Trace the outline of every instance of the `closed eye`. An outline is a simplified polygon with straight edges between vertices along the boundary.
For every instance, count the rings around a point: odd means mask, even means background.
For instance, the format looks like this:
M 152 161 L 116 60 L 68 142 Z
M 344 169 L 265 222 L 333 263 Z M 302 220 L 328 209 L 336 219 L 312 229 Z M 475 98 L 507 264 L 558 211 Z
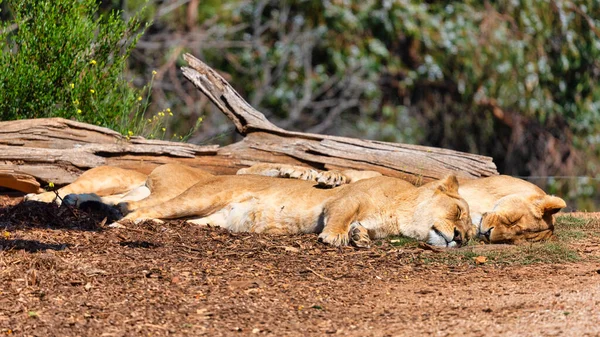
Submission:
M 523 216 L 524 215 L 520 215 L 521 216 L 505 217 L 505 218 L 507 226 L 514 226 Z
M 501 219 L 503 224 L 508 227 L 511 227 L 517 224 L 517 222 L 519 222 L 523 216 L 524 215 L 516 215 L 518 216 L 513 215 L 511 216 L 503 216 Z

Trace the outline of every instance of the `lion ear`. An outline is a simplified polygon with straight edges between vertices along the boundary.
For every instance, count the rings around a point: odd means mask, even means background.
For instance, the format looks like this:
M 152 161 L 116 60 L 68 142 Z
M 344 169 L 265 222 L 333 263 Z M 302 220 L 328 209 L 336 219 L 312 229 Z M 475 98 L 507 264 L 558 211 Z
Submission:
M 439 181 L 439 186 L 438 184 L 437 190 L 448 194 L 458 194 L 459 183 L 455 175 L 450 175 Z
M 561 209 L 566 207 L 566 204 L 564 200 L 555 196 L 547 195 L 536 201 L 536 204 L 540 209 L 544 215 L 547 214 L 555 214 Z

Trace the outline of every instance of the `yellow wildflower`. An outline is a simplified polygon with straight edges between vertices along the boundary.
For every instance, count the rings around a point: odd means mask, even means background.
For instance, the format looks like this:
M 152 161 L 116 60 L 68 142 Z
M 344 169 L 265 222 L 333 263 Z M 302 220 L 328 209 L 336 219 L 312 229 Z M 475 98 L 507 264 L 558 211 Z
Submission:
M 152 73 L 152 75 L 156 75 L 157 74 L 156 70 L 153 70 Z
M 55 186 L 53 182 L 49 182 L 49 186 L 50 188 L 54 188 L 54 186 Z
M 171 109 L 169 108 L 166 109 L 167 112 L 171 112 Z
M 173 116 L 173 113 L 169 111 L 169 116 Z
M 74 88 L 74 83 L 70 83 L 71 90 L 72 89 Z
M 129 136 L 133 136 L 134 133 L 132 132 L 134 131 L 128 130 L 128 134 Z
M 164 117 L 165 116 L 164 112 L 160 111 L 162 112 L 160 112 L 157 114 L 161 117 Z
M 90 93 L 94 94 L 95 92 L 95 90 L 94 89 L 90 89 Z
M 76 105 L 79 105 L 79 103 L 78 99 L 75 99 L 73 103 Z
M 142 101 L 143 98 L 140 96 L 136 99 L 139 101 Z
M 161 130 L 164 132 L 166 132 L 166 128 L 163 127 Z
M 95 65 L 97 64 L 96 60 L 93 60 L 93 58 L 90 62 L 90 64 Z
M 147 120 L 149 124 L 150 123 L 152 122 L 152 119 L 149 119 Z
M 77 109 L 77 114 L 81 114 L 82 112 L 82 110 L 81 109 Z

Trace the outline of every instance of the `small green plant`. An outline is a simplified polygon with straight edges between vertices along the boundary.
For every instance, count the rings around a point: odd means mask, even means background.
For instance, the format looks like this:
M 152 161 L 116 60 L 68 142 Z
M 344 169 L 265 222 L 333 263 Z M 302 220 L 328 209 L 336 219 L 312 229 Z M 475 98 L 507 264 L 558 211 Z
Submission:
M 118 129 L 125 135 L 127 139 L 135 135 L 142 136 L 149 139 L 165 139 L 169 122 L 175 115 L 170 108 L 163 109 L 152 116 L 147 116 L 146 110 L 149 104 L 149 93 L 151 89 L 156 72 L 152 71 L 152 79 L 148 85 L 143 90 L 148 93 L 145 100 L 142 96 L 138 96 L 138 103 L 135 108 L 134 112 L 130 118 L 122 118 Z M 200 126 L 203 121 L 203 117 L 199 117 L 190 129 L 187 134 L 181 134 L 179 135 L 175 133 L 171 135 L 170 140 L 175 141 L 186 141 Z

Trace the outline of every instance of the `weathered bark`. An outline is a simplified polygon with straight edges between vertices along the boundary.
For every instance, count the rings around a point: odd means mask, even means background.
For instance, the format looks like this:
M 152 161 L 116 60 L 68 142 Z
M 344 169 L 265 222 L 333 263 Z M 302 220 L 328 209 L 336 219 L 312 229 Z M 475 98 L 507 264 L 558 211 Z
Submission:
M 414 182 L 439 178 L 451 173 L 468 178 L 487 176 L 497 174 L 492 158 L 449 150 L 429 147 L 355 139 L 351 138 L 288 131 L 271 124 L 266 117 L 251 106 L 219 75 L 205 64 L 188 53 L 183 57 L 190 67 L 182 67 L 183 75 L 206 95 L 222 111 L 233 121 L 239 133 L 246 136 L 246 140 L 253 136 L 254 149 L 276 153 L 282 153 L 305 162 L 310 165 L 329 169 L 338 168 L 369 169 L 379 171 L 387 175 L 401 177 Z
M 201 146 L 191 144 L 152 140 L 135 137 L 128 140 L 113 130 L 78 122 L 57 118 L 0 122 L 0 185 L 27 192 L 35 191 L 50 181 L 58 185 L 72 182 L 82 171 L 101 165 L 112 165 L 148 173 L 159 164 L 176 162 L 203 168 L 216 174 L 233 174 L 240 168 L 259 163 L 281 163 L 311 166 L 320 169 L 362 169 L 378 171 L 386 175 L 400 177 L 415 183 L 425 182 L 453 173 L 466 178 L 473 178 L 497 174 L 492 158 L 444 149 L 287 131 L 272 124 L 262 114 L 252 107 L 216 72 L 187 53 L 184 58 L 190 66 L 182 68 L 184 75 L 233 121 L 239 133 L 245 136 L 242 141 L 223 147 L 217 145 Z

